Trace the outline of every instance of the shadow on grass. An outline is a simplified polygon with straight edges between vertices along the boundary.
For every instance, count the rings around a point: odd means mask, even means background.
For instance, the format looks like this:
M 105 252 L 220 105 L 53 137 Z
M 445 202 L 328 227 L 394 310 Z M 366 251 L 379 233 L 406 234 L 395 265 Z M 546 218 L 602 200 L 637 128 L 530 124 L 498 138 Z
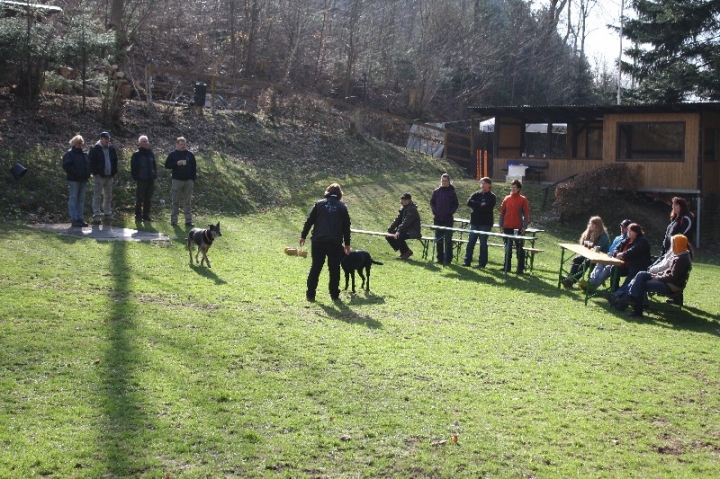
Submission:
M 700 333 L 709 334 L 713 336 L 720 336 L 720 318 L 717 316 L 692 306 L 686 306 L 680 307 L 663 303 L 658 300 L 651 299 L 647 308 L 644 313 L 642 318 L 637 318 L 629 316 L 631 307 L 624 311 L 620 311 L 613 308 L 608 304 L 603 305 L 606 310 L 629 323 L 647 324 L 670 329 L 690 331 Z
M 142 467 L 143 461 L 137 457 L 138 451 L 134 450 L 132 445 L 137 443 L 137 436 L 142 435 L 147 423 L 142 390 L 134 379 L 136 365 L 140 360 L 141 352 L 134 341 L 136 326 L 134 322 L 135 310 L 132 304 L 132 290 L 127 255 L 127 243 L 121 241 L 113 242 L 110 261 L 112 275 L 114 283 L 110 299 L 108 341 L 106 353 L 100 364 L 104 366 L 102 376 L 103 386 L 106 396 L 103 400 L 104 435 L 98 438 L 104 450 L 107 471 L 109 475 L 119 477 L 136 475 L 139 471 L 133 469 L 134 465 Z
M 194 264 L 190 264 L 190 268 L 196 272 L 199 275 L 212 280 L 219 285 L 228 283 L 222 279 L 218 276 L 210 269 L 206 267 Z
M 362 316 L 353 311 L 348 305 L 342 302 L 334 302 L 330 305 L 318 304 L 330 318 L 336 319 L 351 324 L 365 326 L 371 329 L 378 329 L 382 328 L 382 323 L 368 316 Z

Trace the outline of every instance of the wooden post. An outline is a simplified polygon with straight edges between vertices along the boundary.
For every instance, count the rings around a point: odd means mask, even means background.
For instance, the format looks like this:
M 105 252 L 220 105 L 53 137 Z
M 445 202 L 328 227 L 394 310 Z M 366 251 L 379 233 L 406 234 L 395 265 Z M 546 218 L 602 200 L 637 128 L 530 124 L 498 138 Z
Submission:
M 145 72 L 145 80 L 146 94 L 146 98 L 148 105 L 152 105 L 152 65 L 146 65 Z
M 328 99 L 327 101 L 326 99 L 327 107 L 327 117 L 326 124 L 327 122 L 327 127 L 330 128 L 332 124 L 332 100 Z
M 211 78 L 211 114 L 215 115 L 215 82 L 216 78 L 214 74 Z
M 385 129 L 386 127 L 385 122 L 385 118 L 386 116 L 383 112 L 381 115 L 381 141 L 385 142 Z
M 470 143 L 470 160 L 472 160 L 472 156 L 474 152 L 475 154 L 476 160 L 477 162 L 477 153 L 475 147 L 475 117 L 471 117 Z
M 484 162 L 484 176 L 490 177 L 488 161 L 488 158 L 489 150 L 483 150 Z

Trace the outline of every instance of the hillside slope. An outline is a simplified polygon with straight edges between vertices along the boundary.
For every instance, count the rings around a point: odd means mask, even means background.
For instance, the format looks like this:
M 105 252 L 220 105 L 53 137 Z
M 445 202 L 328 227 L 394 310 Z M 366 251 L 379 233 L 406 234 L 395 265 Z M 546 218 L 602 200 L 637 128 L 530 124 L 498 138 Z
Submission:
M 149 137 L 160 170 L 156 192 L 170 191 L 169 171 L 161 169 L 167 154 L 174 149 L 175 139 L 181 135 L 187 138 L 189 148 L 197 155 L 199 174 L 194 204 L 197 210 L 229 214 L 248 213 L 298 201 L 309 191 L 318 192 L 311 186 L 350 177 L 378 177 L 408 174 L 437 176 L 448 169 L 455 177 L 463 174 L 460 169 L 447 162 L 340 131 L 332 131 L 295 122 L 274 119 L 239 111 L 223 111 L 216 114 L 194 115 L 187 109 L 158 105 L 151 107 L 141 102 L 127 102 L 120 129 L 109 130 L 121 155 L 120 170 L 114 192 L 116 209 L 122 216 L 133 212 L 134 186 L 129 173 L 129 159 L 136 146 L 137 137 L 144 134 Z M 28 169 L 28 174 L 17 183 L 8 174 L 4 179 L 6 186 L 0 194 L 2 217 L 28 221 L 66 221 L 66 186 L 60 160 L 70 138 L 78 133 L 84 136 L 87 147 L 93 145 L 101 132 L 107 130 L 98 120 L 101 116 L 99 101 L 89 99 L 87 112 L 80 111 L 80 98 L 61 96 L 46 96 L 37 110 L 22 110 L 11 104 L 0 104 L 0 148 L 7 153 L 0 159 L 0 167 L 6 172 L 18 161 Z M 162 207 L 164 194 L 156 194 L 154 199 Z

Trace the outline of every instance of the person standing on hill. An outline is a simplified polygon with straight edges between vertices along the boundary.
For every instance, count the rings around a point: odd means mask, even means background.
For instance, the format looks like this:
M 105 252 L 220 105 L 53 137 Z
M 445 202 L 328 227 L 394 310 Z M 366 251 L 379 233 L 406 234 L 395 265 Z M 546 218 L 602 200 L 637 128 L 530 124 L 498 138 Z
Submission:
M 114 146 L 110 144 L 111 138 L 109 132 L 102 132 L 98 141 L 91 149 L 88 155 L 90 161 L 91 171 L 93 178 L 93 197 L 92 201 L 93 217 L 93 222 L 99 225 L 102 213 L 106 219 L 112 219 L 112 213 L 111 206 L 113 197 L 112 193 L 114 178 L 118 170 L 118 159 L 117 152 Z
M 71 148 L 63 155 L 62 162 L 62 166 L 65 171 L 69 189 L 68 202 L 69 213 L 72 227 L 79 227 L 90 226 L 84 219 L 84 208 L 87 185 L 87 182 L 91 175 L 90 162 L 88 157 L 82 149 L 84 140 L 82 136 L 76 135 L 69 142 Z
M 454 187 L 451 183 L 449 174 L 445 173 L 441 177 L 441 183 L 439 187 L 434 190 L 430 201 L 431 207 L 434 217 L 433 225 L 453 228 L 454 223 L 454 214 L 457 210 L 459 204 L 456 192 Z M 453 233 L 451 230 L 435 230 L 435 241 L 437 249 L 437 256 L 438 262 L 445 266 L 449 265 L 452 261 L 453 251 L 452 239 Z
M 196 176 L 196 160 L 194 154 L 186 149 L 186 140 L 183 136 L 176 139 L 176 149 L 168 155 L 165 164 L 165 168 L 172 170 L 172 175 L 171 198 L 172 202 L 171 217 L 171 225 L 178 225 L 179 207 L 182 203 L 185 220 L 185 226 L 193 227 L 191 202 Z
M 417 207 L 414 203 L 410 194 L 406 193 L 401 196 L 401 207 L 396 218 L 386 231 L 394 236 L 386 236 L 386 239 L 395 251 L 399 250 L 401 254 L 400 258 L 404 260 L 408 259 L 413 255 L 413 251 L 408 247 L 406 240 L 413 238 L 421 238 L 421 219 Z
M 529 224 L 530 219 L 529 204 L 527 198 L 520 194 L 522 188 L 522 184 L 518 179 L 511 181 L 511 194 L 506 196 L 501 204 L 499 222 L 504 234 L 509 235 L 522 236 Z M 504 238 L 506 250 L 505 256 L 504 271 L 506 272 L 511 269 L 511 261 L 513 242 L 516 249 L 516 254 L 518 262 L 517 274 L 523 274 L 525 266 L 524 241 L 520 239 L 514 239 Z
M 470 229 L 476 231 L 483 231 L 487 232 L 491 231 L 494 221 L 493 213 L 497 200 L 495 194 L 491 192 L 492 181 L 489 177 L 485 177 L 480 180 L 481 184 L 481 189 L 471 195 L 466 204 L 472 209 L 470 220 Z M 468 241 L 464 261 L 464 266 L 471 266 L 475 244 L 478 238 L 480 242 L 479 267 L 484 268 L 488 261 L 488 236 L 471 233 L 468 237 Z
M 340 290 L 340 265 L 344 255 L 350 255 L 350 217 L 346 205 L 341 201 L 343 193 L 339 183 L 333 183 L 325 189 L 324 198 L 315 203 L 303 227 L 299 241 L 299 245 L 303 247 L 311 227 L 313 227 L 311 253 L 312 261 L 311 268 L 308 274 L 306 296 L 307 301 L 314 302 L 320 274 L 327 257 L 329 276 L 329 291 L 332 301 L 339 300 Z
M 154 221 L 150 215 L 152 198 L 154 190 L 154 184 L 157 177 L 157 168 L 155 156 L 150 147 L 148 136 L 143 135 L 138 138 L 139 149 L 133 153 L 131 160 L 131 176 L 137 182 L 135 212 L 135 217 L 136 221 Z

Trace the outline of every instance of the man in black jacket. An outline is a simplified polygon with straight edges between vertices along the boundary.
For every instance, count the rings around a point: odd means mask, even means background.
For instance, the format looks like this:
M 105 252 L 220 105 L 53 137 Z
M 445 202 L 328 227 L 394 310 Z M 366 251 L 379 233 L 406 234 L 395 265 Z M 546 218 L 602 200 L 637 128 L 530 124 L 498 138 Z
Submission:
M 110 144 L 111 135 L 107 132 L 102 132 L 98 141 L 91 149 L 88 155 L 90 162 L 90 167 L 93 178 L 93 197 L 92 201 L 93 217 L 93 222 L 99 225 L 103 212 L 106 219 L 110 219 L 112 216 L 111 206 L 112 202 L 112 192 L 114 177 L 117 173 L 118 169 L 118 161 L 117 152 L 114 146 Z
M 407 259 L 413 255 L 413 251 L 408 247 L 406 240 L 413 238 L 421 238 L 421 221 L 417 206 L 414 203 L 410 194 L 406 193 L 401 196 L 401 207 L 396 218 L 386 231 L 394 236 L 387 236 L 386 239 L 395 251 L 400 251 L 401 254 L 400 259 Z
M 492 180 L 487 177 L 481 179 L 481 189 L 471 195 L 466 204 L 472 209 L 470 220 L 470 230 L 479 231 L 489 232 L 493 226 L 494 220 L 493 212 L 496 205 L 496 198 L 495 194 L 491 192 Z M 472 261 L 475 244 L 479 237 L 480 242 L 479 267 L 484 268 L 488 261 L 488 236 L 471 233 L 468 238 L 468 242 L 464 259 L 464 266 L 470 266 Z
M 307 280 L 306 300 L 314 302 L 320 274 L 327 256 L 329 275 L 329 292 L 332 300 L 338 300 L 340 292 L 340 265 L 343 255 L 343 250 L 346 255 L 350 253 L 350 218 L 346 205 L 341 201 L 343 193 L 339 184 L 333 182 L 325 191 L 324 198 L 316 202 L 307 219 L 302 230 L 299 245 L 304 246 L 308 233 L 313 226 L 311 251 L 312 263 Z
M 137 182 L 135 213 L 136 221 L 154 221 L 150 215 L 152 197 L 154 190 L 154 183 L 157 177 L 157 168 L 154 154 L 150 148 L 149 140 L 147 136 L 143 135 L 138 138 L 139 149 L 131 156 L 131 172 L 132 178 Z
M 192 217 L 191 201 L 196 177 L 196 160 L 193 153 L 186 149 L 186 139 L 180 136 L 176 141 L 176 149 L 168 155 L 165 164 L 165 168 L 172 170 L 172 175 L 171 198 L 172 202 L 171 219 L 171 225 L 175 226 L 178 222 L 179 207 L 182 203 L 186 226 L 193 226 Z

